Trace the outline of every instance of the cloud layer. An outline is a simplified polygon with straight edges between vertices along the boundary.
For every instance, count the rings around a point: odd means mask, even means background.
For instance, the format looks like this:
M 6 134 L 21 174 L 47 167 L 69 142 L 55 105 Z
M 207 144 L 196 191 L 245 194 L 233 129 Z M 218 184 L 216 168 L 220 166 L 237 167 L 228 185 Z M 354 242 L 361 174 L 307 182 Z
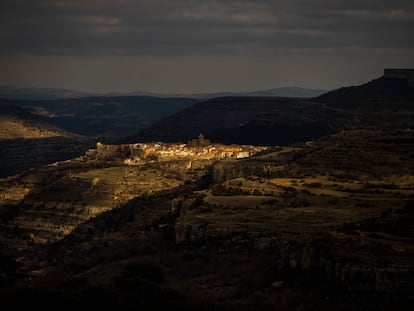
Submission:
M 130 54 L 213 53 L 231 53 L 240 52 L 267 53 L 277 51 L 300 52 L 331 52 L 337 49 L 365 49 L 380 52 L 414 47 L 414 1 L 369 0 L 359 1 L 350 0 L 312 1 L 301 0 L 277 1 L 195 1 L 177 0 L 173 1 L 161 0 L 143 1 L 123 0 L 114 1 L 98 0 L 75 1 L 67 0 L 38 0 L 34 1 L 12 0 L 2 0 L 0 7 L 0 15 L 2 52 L 25 53 L 100 54 Z
M 73 0 L 1 0 L 0 5 L 0 54 L 4 58 L 20 55 L 32 57 L 49 55 L 71 57 L 172 57 L 236 57 L 253 59 L 272 58 L 282 55 L 303 55 L 307 58 L 336 57 L 351 58 L 355 55 L 378 57 L 392 57 L 408 59 L 413 56 L 414 44 L 414 2 L 410 0 L 282 0 L 275 1 L 211 0 L 85 0 L 81 1 Z

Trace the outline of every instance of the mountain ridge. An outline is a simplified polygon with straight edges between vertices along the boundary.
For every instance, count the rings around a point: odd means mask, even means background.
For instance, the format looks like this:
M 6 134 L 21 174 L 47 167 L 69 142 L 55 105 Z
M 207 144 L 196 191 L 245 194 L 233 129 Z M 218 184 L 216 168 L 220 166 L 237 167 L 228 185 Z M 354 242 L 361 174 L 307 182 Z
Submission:
M 116 92 L 85 92 L 60 88 L 25 87 L 20 87 L 9 85 L 0 85 L 0 98 L 9 99 L 51 100 L 90 97 L 108 97 L 131 96 L 144 96 L 159 97 L 163 98 L 168 97 L 186 97 L 202 99 L 225 96 L 275 96 L 298 97 L 315 97 L 327 91 L 325 90 L 293 86 L 281 87 L 243 92 L 232 91 L 183 93 L 161 93 L 144 91 L 138 90 L 134 91 Z
M 327 134 L 346 129 L 371 128 L 414 128 L 414 89 L 407 80 L 390 76 L 383 76 L 358 86 L 343 87 L 312 98 L 254 97 L 221 97 L 197 103 L 191 107 L 163 119 L 133 136 L 126 138 L 140 141 L 151 140 L 180 141 L 184 142 L 200 133 L 202 133 L 214 141 L 226 143 L 273 145 L 284 145 L 305 140 L 312 140 Z M 263 107 L 264 101 L 269 104 Z

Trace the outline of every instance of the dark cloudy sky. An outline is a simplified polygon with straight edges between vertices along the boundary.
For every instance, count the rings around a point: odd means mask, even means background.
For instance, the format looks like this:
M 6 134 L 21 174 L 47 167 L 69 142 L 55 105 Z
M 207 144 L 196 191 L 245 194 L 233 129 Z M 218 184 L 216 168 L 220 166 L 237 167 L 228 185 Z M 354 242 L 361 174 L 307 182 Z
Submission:
M 157 92 L 241 91 L 287 86 L 298 86 L 327 89 L 365 82 L 381 75 L 384 67 L 414 67 L 414 0 L 288 0 L 260 1 L 224 0 L 220 1 L 148 0 L 0 0 L 0 84 L 11 84 L 24 86 L 61 87 L 86 91 L 122 91 L 143 90 Z

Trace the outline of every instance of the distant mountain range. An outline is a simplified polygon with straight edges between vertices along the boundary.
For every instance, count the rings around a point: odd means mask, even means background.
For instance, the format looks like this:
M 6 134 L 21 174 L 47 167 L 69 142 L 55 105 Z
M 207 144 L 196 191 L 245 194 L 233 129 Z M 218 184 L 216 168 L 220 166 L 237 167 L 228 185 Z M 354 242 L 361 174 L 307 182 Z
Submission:
M 295 97 L 306 98 L 315 97 L 320 95 L 326 92 L 326 90 L 318 89 L 313 89 L 298 87 L 281 87 L 275 88 L 270 89 L 253 91 L 245 92 L 227 92 L 205 93 L 196 93 L 188 95 L 193 98 L 209 98 L 233 96 L 245 96 L 252 97 L 263 96 L 286 97 Z
M 91 96 L 92 94 L 59 88 L 47 88 L 25 87 L 20 87 L 4 85 L 0 87 L 0 98 L 8 99 L 31 100 L 47 100 L 69 98 L 77 98 Z
M 414 92 L 412 70 L 387 71 L 385 75 L 359 86 L 344 87 L 322 94 L 317 90 L 312 91 L 299 88 L 282 88 L 265 91 L 238 93 L 193 94 L 193 97 L 118 96 L 98 96 L 48 100 L 0 99 L 0 106 L 17 106 L 25 109 L 34 114 L 47 117 L 50 122 L 66 131 L 101 139 L 114 142 L 125 142 L 129 143 L 147 141 L 185 142 L 201 133 L 215 142 L 261 145 L 283 145 L 306 140 L 311 140 L 327 134 L 347 129 L 414 128 Z M 61 94 L 76 94 L 61 89 Z M 315 96 L 311 97 L 309 92 L 314 92 Z M 214 98 L 202 98 L 210 95 Z
M 141 91 L 123 92 L 94 93 L 92 92 L 82 92 L 60 88 L 47 88 L 27 87 L 5 86 L 0 86 L 0 98 L 9 99 L 42 100 L 48 100 L 74 98 L 91 97 L 108 97 L 131 96 L 171 97 L 182 97 L 202 99 L 226 96 L 271 96 L 294 97 L 313 97 L 318 96 L 326 92 L 326 90 L 295 87 L 283 87 L 263 90 L 244 92 L 226 92 L 204 93 L 191 93 L 187 94 L 181 93 L 177 93 L 165 94 Z

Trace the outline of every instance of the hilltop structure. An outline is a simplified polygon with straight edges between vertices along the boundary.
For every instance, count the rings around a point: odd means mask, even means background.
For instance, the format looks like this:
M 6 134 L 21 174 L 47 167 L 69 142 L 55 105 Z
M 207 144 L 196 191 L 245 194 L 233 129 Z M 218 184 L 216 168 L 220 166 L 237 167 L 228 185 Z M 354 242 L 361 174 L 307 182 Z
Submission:
M 207 140 L 201 132 L 198 138 L 197 138 L 189 140 L 187 144 L 188 147 L 205 147 L 210 145 L 211 143 L 211 142 L 208 138 Z

